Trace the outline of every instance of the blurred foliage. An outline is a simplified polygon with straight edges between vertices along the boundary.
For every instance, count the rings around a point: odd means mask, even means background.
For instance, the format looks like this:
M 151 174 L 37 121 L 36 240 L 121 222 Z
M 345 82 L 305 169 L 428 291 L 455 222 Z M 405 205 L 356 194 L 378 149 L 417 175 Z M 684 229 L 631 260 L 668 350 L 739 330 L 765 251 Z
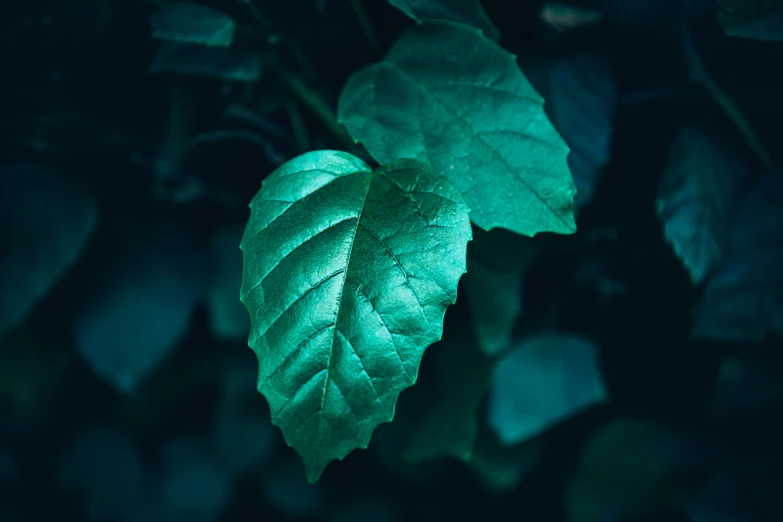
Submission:
M 214 0 L 175 3 L 164 0 L 33 0 L 0 6 L 4 92 L 0 104 L 0 521 L 76 520 L 167 521 L 323 520 L 328 521 L 505 520 L 611 522 L 768 522 L 783 520 L 783 427 L 777 420 L 783 404 L 783 318 L 780 123 L 783 116 L 783 78 L 772 73 L 783 58 L 779 0 L 575 0 L 566 2 L 466 1 L 450 1 Z M 256 385 L 257 361 L 247 346 L 248 314 L 238 302 L 242 268 L 238 242 L 249 215 L 247 205 L 268 173 L 299 152 L 334 148 L 370 160 L 347 136 L 335 117 L 339 95 L 351 74 L 379 61 L 412 23 L 455 15 L 493 32 L 545 99 L 544 109 L 571 150 L 568 161 L 577 185 L 576 235 L 539 234 L 529 241 L 504 230 L 476 234 L 468 253 L 469 271 L 447 313 L 445 337 L 424 354 L 417 384 L 401 394 L 394 421 L 376 429 L 369 448 L 330 466 L 316 485 L 307 485 L 301 460 L 284 442 Z M 543 354 L 523 351 L 542 336 L 570 340 Z

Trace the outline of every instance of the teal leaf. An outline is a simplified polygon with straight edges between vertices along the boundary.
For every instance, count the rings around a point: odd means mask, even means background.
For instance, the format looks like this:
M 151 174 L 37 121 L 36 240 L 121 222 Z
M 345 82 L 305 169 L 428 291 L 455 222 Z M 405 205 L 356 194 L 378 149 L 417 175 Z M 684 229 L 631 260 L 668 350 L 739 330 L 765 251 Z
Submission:
M 731 221 L 747 167 L 730 149 L 713 141 L 696 127 L 687 126 L 680 129 L 671 147 L 668 162 L 660 183 L 656 208 L 657 215 L 663 224 L 665 237 L 684 264 L 695 284 L 701 284 L 719 264 L 724 254 L 728 238 Z
M 742 198 L 731 229 L 726 256 L 714 275 L 709 279 L 701 302 L 694 308 L 695 322 L 692 334 L 695 338 L 734 342 L 760 342 L 769 331 L 783 336 L 783 272 L 780 268 L 783 264 L 783 177 L 777 172 L 765 174 L 753 189 Z
M 226 47 L 232 43 L 236 29 L 236 23 L 231 17 L 224 13 L 204 5 L 185 1 L 180 1 L 168 5 L 155 12 L 150 19 L 150 24 L 153 29 L 153 37 L 164 40 L 182 43 L 188 43 L 209 46 Z
M 597 351 L 592 342 L 574 335 L 559 333 L 542 333 L 524 340 L 499 363 L 495 371 L 495 382 L 490 395 L 488 410 L 489 422 L 501 442 L 506 445 L 513 445 L 530 439 L 541 434 L 552 426 L 585 409 L 607 401 L 607 391 L 601 375 Z
M 420 419 L 413 428 L 404 456 L 409 461 L 418 462 L 447 457 L 469 462 L 473 454 L 477 436 L 479 420 L 479 407 L 490 386 L 492 365 L 490 359 L 482 352 L 466 314 L 459 315 L 452 313 L 461 310 L 459 306 L 451 309 L 445 320 L 443 339 L 430 348 L 436 375 L 437 397 L 431 410 Z
M 770 41 L 783 41 L 783 6 L 779 0 L 716 0 L 722 6 L 717 18 L 727 35 L 734 37 Z
M 573 233 L 575 229 L 573 210 L 574 183 L 567 165 L 568 148 L 554 129 L 543 110 L 543 100 L 520 71 L 513 56 L 472 28 L 451 22 L 435 22 L 413 27 L 400 37 L 383 61 L 360 70 L 349 79 L 340 96 L 338 116 L 352 138 L 364 145 L 369 153 L 382 165 L 402 156 L 426 161 L 448 178 L 463 195 L 471 211 L 471 221 L 485 230 L 501 227 L 529 236 L 540 232 Z
M 215 338 L 222 341 L 237 341 L 247 338 L 250 330 L 249 318 L 246 310 L 239 300 L 239 296 L 242 282 L 242 254 L 239 247 L 243 233 L 242 227 L 224 227 L 217 230 L 213 235 L 209 248 L 209 257 L 208 276 L 206 296 L 206 306 L 209 313 L 210 330 Z
M 716 448 L 711 442 L 689 433 L 681 434 L 660 426 L 632 418 L 620 418 L 601 427 L 588 441 L 566 487 L 564 499 L 568 522 L 598 522 L 639 518 L 670 506 L 687 494 L 693 494 L 694 479 L 701 474 L 707 476 Z
M 499 40 L 501 35 L 486 13 L 478 0 L 388 0 L 389 3 L 417 22 L 422 22 L 436 20 L 447 20 L 469 25 L 481 30 L 487 37 L 495 41 Z
M 90 196 L 80 187 L 70 182 L 54 169 L 43 164 L 33 163 L 0 164 L 0 206 L 4 228 L 0 234 L 3 250 L 0 260 L 0 338 L 8 330 L 20 325 L 32 309 L 67 272 L 78 259 L 91 236 L 98 220 L 96 208 Z
M 357 157 L 338 151 L 315 151 L 290 160 L 270 174 L 251 203 L 251 214 L 241 246 L 244 254 L 244 273 L 241 297 L 251 316 L 250 346 L 259 358 L 258 389 L 269 401 L 273 423 L 281 429 L 287 443 L 303 457 L 309 482 L 315 482 L 330 461 L 343 458 L 355 448 L 366 448 L 377 425 L 392 420 L 399 392 L 415 383 L 424 349 L 441 338 L 444 310 L 456 300 L 457 282 L 465 270 L 466 247 L 471 235 L 468 210 L 457 190 L 442 176 L 420 161 L 399 160 L 374 171 Z
M 510 348 L 515 325 L 523 311 L 522 286 L 527 268 L 541 250 L 533 239 L 515 234 L 503 229 L 494 229 L 488 232 L 479 229 L 474 232 L 474 240 L 469 244 L 467 264 L 468 270 L 463 279 L 468 303 L 470 307 L 479 344 L 484 352 L 489 355 L 495 355 Z
M 174 42 L 163 42 L 155 56 L 148 70 L 149 73 L 169 73 L 188 76 L 194 76 L 214 78 L 226 81 L 245 82 L 252 82 L 260 76 L 262 68 L 259 56 L 251 50 L 237 47 L 204 47 L 199 45 Z
M 592 200 L 601 175 L 611 158 L 611 149 L 618 98 L 612 72 L 607 62 L 597 55 L 579 54 L 525 67 L 525 72 L 531 83 L 546 101 L 545 109 L 555 128 L 569 147 L 568 164 L 573 176 L 577 191 L 573 201 L 576 214 Z
M 187 239 L 187 233 L 180 227 L 167 222 L 154 229 L 135 230 L 127 234 L 114 264 L 107 267 L 96 289 L 76 313 L 74 339 L 78 354 L 97 375 L 122 393 L 131 394 L 168 357 L 187 331 L 203 285 L 203 269 L 199 253 Z

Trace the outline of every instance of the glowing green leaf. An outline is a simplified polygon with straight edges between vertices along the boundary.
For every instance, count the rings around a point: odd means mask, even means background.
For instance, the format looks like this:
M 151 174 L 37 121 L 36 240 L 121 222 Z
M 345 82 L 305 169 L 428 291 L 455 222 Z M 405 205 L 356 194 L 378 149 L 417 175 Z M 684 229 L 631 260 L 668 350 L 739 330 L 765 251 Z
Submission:
M 343 152 L 321 151 L 303 154 L 279 167 L 266 179 L 251 204 L 251 215 L 241 245 L 245 259 L 241 298 L 252 316 L 249 344 L 259 358 L 258 389 L 269 401 L 273 423 L 281 428 L 287 443 L 302 455 L 310 482 L 315 482 L 330 461 L 343 458 L 355 448 L 366 448 L 376 426 L 392 419 L 399 392 L 415 383 L 423 350 L 440 338 L 446 306 L 455 302 L 458 280 L 465 271 L 466 248 L 471 236 L 468 210 L 457 190 L 442 176 L 418 160 L 399 160 L 373 171 L 359 159 Z

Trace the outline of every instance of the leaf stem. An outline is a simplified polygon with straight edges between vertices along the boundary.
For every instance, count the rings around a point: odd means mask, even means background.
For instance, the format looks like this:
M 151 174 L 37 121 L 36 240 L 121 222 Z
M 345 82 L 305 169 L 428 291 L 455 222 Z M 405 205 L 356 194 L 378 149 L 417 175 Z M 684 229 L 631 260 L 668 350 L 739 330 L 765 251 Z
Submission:
M 333 110 L 328 104 L 297 75 L 278 66 L 276 70 L 283 82 L 290 88 L 292 92 L 301 102 L 305 106 L 317 117 L 321 120 L 328 130 L 344 144 L 351 148 L 356 146 L 339 123 Z
M 689 75 L 692 80 L 700 83 L 709 91 L 726 114 L 733 122 L 745 140 L 766 167 L 771 165 L 770 157 L 756 134 L 737 106 L 732 100 L 709 75 L 703 63 L 694 46 L 690 32 L 687 25 L 683 23 L 680 30 L 681 42 L 689 70 Z

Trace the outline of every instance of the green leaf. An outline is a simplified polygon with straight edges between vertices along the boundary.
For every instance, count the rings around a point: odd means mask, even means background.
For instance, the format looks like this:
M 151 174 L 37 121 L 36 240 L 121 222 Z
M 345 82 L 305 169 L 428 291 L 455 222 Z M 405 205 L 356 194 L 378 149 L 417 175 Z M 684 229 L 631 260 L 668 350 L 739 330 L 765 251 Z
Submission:
M 338 115 L 350 135 L 364 146 L 381 165 L 403 156 L 427 161 L 450 180 L 463 195 L 471 211 L 471 221 L 485 230 L 501 227 L 529 236 L 541 232 L 574 233 L 573 199 L 575 188 L 566 160 L 568 149 L 544 113 L 542 99 L 520 71 L 513 56 L 472 28 L 451 22 L 434 22 L 411 28 L 394 45 L 384 61 L 360 70 L 349 79 L 340 97 Z
M 444 457 L 450 457 L 466 461 L 470 460 L 473 454 L 477 436 L 479 407 L 491 384 L 491 361 L 481 350 L 466 313 L 458 315 L 450 313 L 459 310 L 458 305 L 446 316 L 443 339 L 431 348 L 435 368 L 438 392 L 434 407 L 418 423 L 412 430 L 412 435 L 405 453 L 406 460 L 417 462 Z
M 302 155 L 283 164 L 268 177 L 251 203 L 251 214 L 241 246 L 244 254 L 244 273 L 241 298 L 252 316 L 249 344 L 259 358 L 258 389 L 269 401 L 273 423 L 280 427 L 287 443 L 303 457 L 309 482 L 315 482 L 330 461 L 343 458 L 355 448 L 366 448 L 377 425 L 392 420 L 399 392 L 415 383 L 424 349 L 441 338 L 443 318 L 447 306 L 455 302 L 458 280 L 465 271 L 466 246 L 471 236 L 467 207 L 458 192 L 447 180 L 422 162 L 403 159 L 373 171 L 359 159 L 344 152 L 318 151 Z
M 737 194 L 747 169 L 743 162 L 729 149 L 711 140 L 697 127 L 686 126 L 679 131 L 671 148 L 667 165 L 660 184 L 656 208 L 659 219 L 663 222 L 666 239 L 671 243 L 677 256 L 681 258 L 694 283 L 700 285 L 721 261 L 727 243 L 730 223 L 737 199 Z
M 495 41 L 499 40 L 501 35 L 486 13 L 478 0 L 388 0 L 389 3 L 417 22 L 422 22 L 430 20 L 448 20 L 465 24 L 480 29 L 489 38 Z
M 523 310 L 522 295 L 522 285 L 527 268 L 541 250 L 533 239 L 517 235 L 503 229 L 497 229 L 487 232 L 479 229 L 474 232 L 474 239 L 468 246 L 468 271 L 463 280 L 479 344 L 484 352 L 489 355 L 495 355 L 510 347 L 515 325 Z
M 543 333 L 527 339 L 499 363 L 495 372 L 495 383 L 490 395 L 488 414 L 489 422 L 503 444 L 510 445 L 519 443 L 541 434 L 555 424 L 578 412 L 606 401 L 607 391 L 601 375 L 597 353 L 593 343 L 576 336 L 559 333 Z
M 155 12 L 150 19 L 150 24 L 153 29 L 153 37 L 176 42 L 198 44 L 204 46 L 212 46 L 225 47 L 231 45 L 236 29 L 236 23 L 231 17 L 222 12 L 200 4 L 183 1 L 168 5 Z
M 210 77 L 227 81 L 252 82 L 260 76 L 262 68 L 259 56 L 251 50 L 234 47 L 227 48 L 219 47 L 205 47 L 198 45 L 173 42 L 163 42 L 155 56 L 148 70 L 149 73 L 170 73 L 191 76 Z

